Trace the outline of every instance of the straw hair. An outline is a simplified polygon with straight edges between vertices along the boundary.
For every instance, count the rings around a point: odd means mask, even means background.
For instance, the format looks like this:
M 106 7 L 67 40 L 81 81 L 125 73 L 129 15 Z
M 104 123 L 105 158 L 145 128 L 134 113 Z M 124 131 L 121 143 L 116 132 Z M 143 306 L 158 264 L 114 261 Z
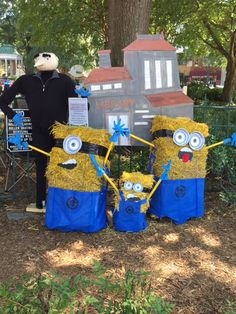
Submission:
M 121 177 L 120 180 L 120 184 L 121 188 L 120 189 L 123 193 L 125 199 L 127 200 L 127 195 L 129 194 L 133 194 L 141 200 L 146 199 L 148 194 L 149 193 L 144 192 L 140 192 L 138 193 L 133 190 L 128 191 L 124 189 L 124 186 L 123 186 L 125 182 L 130 181 L 133 185 L 137 183 L 141 183 L 143 187 L 147 189 L 151 189 L 153 185 L 154 181 L 154 179 L 153 175 L 145 175 L 139 172 L 127 173 L 129 172 L 123 172 Z M 141 212 L 145 213 L 147 210 L 149 206 L 149 202 L 147 201 L 146 203 L 141 205 L 140 212 Z M 119 207 L 119 202 L 120 200 L 117 194 L 115 197 L 115 207 L 118 211 Z
M 206 177 L 206 162 L 208 151 L 205 146 L 199 151 L 192 150 L 187 143 L 184 147 L 187 147 L 191 149 L 193 154 L 192 160 L 184 163 L 178 156 L 179 151 L 183 148 L 183 146 L 179 146 L 174 143 L 172 138 L 166 137 L 161 137 L 153 140 L 153 143 L 157 149 L 156 150 L 156 156 L 154 164 L 154 171 L 155 175 L 159 177 L 163 171 L 162 164 L 166 164 L 166 160 L 172 160 L 171 168 L 168 175 L 168 179 L 172 180 L 179 179 L 202 178 Z M 156 131 L 164 129 L 173 131 L 174 132 L 180 128 L 182 128 L 189 132 L 190 135 L 193 132 L 200 132 L 204 137 L 208 137 L 208 127 L 206 124 L 200 123 L 195 122 L 189 118 L 181 117 L 176 118 L 172 118 L 164 116 L 156 116 L 153 120 L 151 131 L 153 133 Z
M 92 164 L 88 154 L 84 153 L 68 154 L 61 148 L 57 147 L 53 147 L 51 152 L 50 159 L 46 174 L 49 186 L 69 190 L 82 191 L 100 191 L 102 186 L 103 178 L 97 177 L 97 173 L 95 168 Z M 51 132 L 54 138 L 63 139 L 70 135 L 78 136 L 83 141 L 93 144 L 101 145 L 108 149 L 110 143 L 109 140 L 110 134 L 105 130 L 100 129 L 98 130 L 87 127 L 77 126 L 77 127 L 65 125 L 58 123 L 56 123 L 53 127 Z M 64 163 L 70 159 L 74 159 L 78 165 L 73 169 L 68 169 L 60 167 L 59 164 Z M 96 156 L 96 159 L 99 165 L 103 165 L 104 157 L 100 156 Z

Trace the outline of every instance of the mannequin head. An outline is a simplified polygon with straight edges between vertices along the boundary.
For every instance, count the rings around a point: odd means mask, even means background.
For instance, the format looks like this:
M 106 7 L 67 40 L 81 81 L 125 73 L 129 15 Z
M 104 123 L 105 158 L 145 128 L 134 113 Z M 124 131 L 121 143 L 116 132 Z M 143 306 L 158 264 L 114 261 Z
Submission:
M 42 53 L 40 53 L 34 56 L 34 66 L 37 70 L 42 71 L 52 71 L 57 69 L 58 65 L 58 58 L 54 53 L 44 52 Z

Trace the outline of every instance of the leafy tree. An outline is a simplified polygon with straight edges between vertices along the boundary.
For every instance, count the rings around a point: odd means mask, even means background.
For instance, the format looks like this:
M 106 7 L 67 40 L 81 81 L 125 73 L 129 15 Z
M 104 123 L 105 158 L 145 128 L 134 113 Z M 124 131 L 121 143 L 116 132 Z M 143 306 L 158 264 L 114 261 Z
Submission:
M 2 2 L 1 0 L 0 13 L 0 43 L 3 44 L 14 44 L 16 35 L 15 30 L 15 1 L 3 0 Z
M 226 61 L 226 78 L 222 96 L 222 100 L 230 103 L 236 84 L 236 0 L 180 0 L 182 1 L 171 0 L 167 1 L 163 0 L 153 0 L 152 22 L 151 27 L 152 32 L 164 32 L 165 36 L 177 46 L 187 47 L 191 55 L 220 57 L 222 61 Z
M 39 1 L 41 0 L 32 0 L 28 3 L 24 0 L 16 0 L 18 9 L 17 22 L 17 30 L 20 48 L 27 60 L 32 58 L 32 50 L 37 51 L 42 50 L 55 52 L 59 57 L 61 66 L 67 69 L 75 63 L 79 63 L 86 67 L 94 66 L 96 50 L 104 47 L 104 43 L 107 41 L 106 28 L 104 13 L 104 0 L 86 0 L 82 1 L 72 0 L 65 0 L 62 2 L 55 0 Z

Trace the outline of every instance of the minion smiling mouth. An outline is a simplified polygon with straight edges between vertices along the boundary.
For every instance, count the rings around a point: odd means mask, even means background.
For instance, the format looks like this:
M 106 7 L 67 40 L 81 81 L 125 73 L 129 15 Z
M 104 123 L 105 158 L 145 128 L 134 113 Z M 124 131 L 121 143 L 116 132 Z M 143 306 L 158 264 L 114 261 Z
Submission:
M 71 170 L 74 169 L 77 165 L 77 163 L 75 159 L 70 159 L 62 163 L 58 163 L 58 166 L 63 168 Z
M 181 161 L 185 163 L 192 160 L 193 154 L 191 149 L 186 147 L 185 147 L 181 149 L 178 154 L 179 159 L 183 160 Z
M 141 199 L 133 194 L 129 194 L 126 196 L 127 200 L 128 200 L 132 202 L 133 200 L 133 202 L 138 201 Z

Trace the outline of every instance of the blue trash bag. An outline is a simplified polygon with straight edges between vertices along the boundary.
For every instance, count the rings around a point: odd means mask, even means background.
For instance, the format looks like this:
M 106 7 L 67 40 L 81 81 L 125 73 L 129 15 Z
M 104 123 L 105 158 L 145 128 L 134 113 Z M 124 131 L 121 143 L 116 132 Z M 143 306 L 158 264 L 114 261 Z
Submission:
M 107 190 L 103 188 L 98 192 L 84 192 L 69 190 L 64 190 L 59 188 L 49 187 L 47 201 L 45 219 L 45 225 L 50 229 L 54 229 L 66 232 L 78 231 L 87 233 L 99 231 L 107 226 L 106 209 L 106 194 Z
M 146 218 L 146 214 L 141 212 L 140 211 L 141 205 L 146 203 L 146 199 L 138 201 L 137 202 L 133 201 L 125 200 L 123 194 L 120 190 L 120 195 L 119 210 L 113 209 L 115 208 L 112 209 L 113 215 L 113 223 L 114 229 L 118 231 L 129 232 L 137 232 L 145 230 L 147 226 Z
M 148 209 L 148 213 L 154 215 L 159 218 L 167 217 L 171 219 L 175 224 L 182 224 L 191 218 L 199 218 L 204 216 L 204 178 L 194 179 L 168 180 L 163 180 L 158 188 L 155 192 L 150 202 L 150 208 Z

